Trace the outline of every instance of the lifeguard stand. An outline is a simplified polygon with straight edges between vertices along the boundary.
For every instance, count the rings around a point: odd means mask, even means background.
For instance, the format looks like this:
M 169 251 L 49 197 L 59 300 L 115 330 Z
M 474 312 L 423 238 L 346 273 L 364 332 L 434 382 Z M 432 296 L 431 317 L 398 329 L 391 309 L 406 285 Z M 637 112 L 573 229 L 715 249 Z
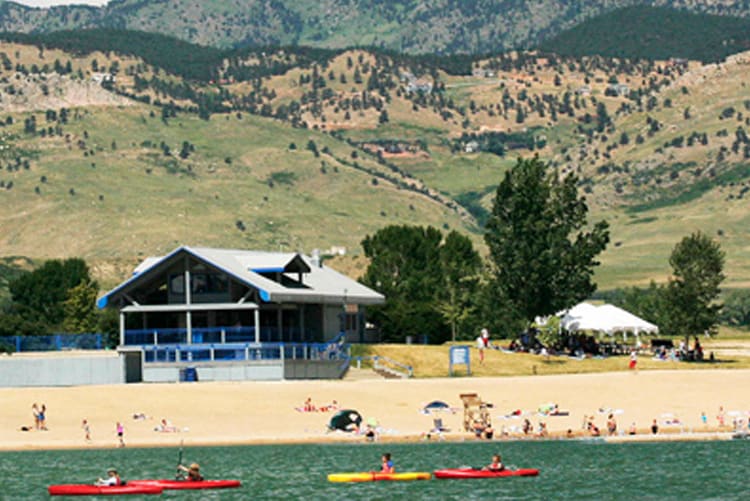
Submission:
M 489 410 L 492 406 L 492 404 L 485 402 L 475 393 L 469 393 L 465 394 L 459 394 L 464 406 L 464 418 L 463 425 L 464 431 L 474 431 L 474 422 L 477 421 L 485 428 L 491 426 L 491 419 Z

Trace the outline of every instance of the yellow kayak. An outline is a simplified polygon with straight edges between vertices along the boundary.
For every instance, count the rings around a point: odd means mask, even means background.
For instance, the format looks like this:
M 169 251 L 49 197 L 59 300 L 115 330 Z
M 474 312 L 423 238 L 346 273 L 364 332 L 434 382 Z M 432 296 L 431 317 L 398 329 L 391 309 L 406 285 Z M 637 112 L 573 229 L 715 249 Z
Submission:
M 427 472 L 414 472 L 392 473 L 368 472 L 352 472 L 350 473 L 335 473 L 329 474 L 327 478 L 329 482 L 359 482 L 382 481 L 403 481 L 426 480 L 431 479 L 431 473 Z

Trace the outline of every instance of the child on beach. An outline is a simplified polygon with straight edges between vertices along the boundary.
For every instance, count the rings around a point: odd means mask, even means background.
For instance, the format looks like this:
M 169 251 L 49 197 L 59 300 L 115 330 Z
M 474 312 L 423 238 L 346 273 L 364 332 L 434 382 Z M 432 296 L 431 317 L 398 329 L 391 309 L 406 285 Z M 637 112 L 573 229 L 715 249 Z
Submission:
M 636 370 L 637 360 L 637 352 L 633 349 L 630 354 L 629 369 L 632 370 Z
M 124 438 L 124 427 L 120 422 L 116 422 L 116 430 L 119 441 L 119 447 L 125 447 Z
M 391 453 L 384 453 L 381 458 L 381 473 L 395 473 L 395 469 L 394 464 L 391 458 Z
M 84 431 L 85 436 L 85 440 L 86 442 L 90 442 L 91 440 L 90 427 L 88 422 L 87 419 L 83 419 L 82 424 L 82 428 Z

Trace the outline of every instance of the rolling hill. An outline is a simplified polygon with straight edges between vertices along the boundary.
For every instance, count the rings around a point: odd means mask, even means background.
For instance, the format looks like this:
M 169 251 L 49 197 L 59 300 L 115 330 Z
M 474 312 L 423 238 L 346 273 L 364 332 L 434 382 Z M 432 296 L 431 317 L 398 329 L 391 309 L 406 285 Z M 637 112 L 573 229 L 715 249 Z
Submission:
M 538 154 L 561 172 L 576 172 L 592 209 L 592 219 L 606 218 L 612 225 L 612 241 L 597 276 L 602 289 L 666 279 L 669 251 L 680 238 L 699 229 L 717 237 L 726 251 L 730 286 L 748 287 L 750 267 L 742 257 L 747 249 L 750 179 L 747 127 L 750 110 L 744 81 L 750 56 L 742 53 L 716 65 L 680 60 L 656 61 L 585 57 L 576 58 L 528 52 L 473 59 L 470 76 L 445 71 L 445 61 L 361 50 L 329 51 L 291 48 L 236 51 L 208 68 L 208 78 L 192 79 L 180 75 L 184 65 L 173 59 L 168 70 L 154 55 L 84 48 L 62 50 L 49 44 L 7 43 L 0 45 L 0 222 L 0 255 L 29 257 L 82 256 L 91 262 L 104 284 L 120 280 L 132 261 L 185 244 L 310 250 L 344 246 L 356 257 L 361 238 L 388 224 L 426 224 L 468 233 L 481 245 L 481 223 L 496 185 L 517 157 Z M 162 59 L 174 49 L 164 42 Z M 363 267 L 361 259 L 340 266 Z

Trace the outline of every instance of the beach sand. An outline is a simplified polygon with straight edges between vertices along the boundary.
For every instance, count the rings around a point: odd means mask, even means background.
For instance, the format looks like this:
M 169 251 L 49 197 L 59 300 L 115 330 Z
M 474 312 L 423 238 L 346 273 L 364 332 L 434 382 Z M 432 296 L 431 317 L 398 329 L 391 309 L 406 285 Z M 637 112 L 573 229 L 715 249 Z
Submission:
M 363 437 L 325 429 L 333 412 L 297 412 L 308 397 L 319 407 L 336 400 L 342 408 L 358 410 L 366 420 L 377 419 L 381 440 L 417 440 L 432 428 L 435 416 L 441 418 L 450 438 L 472 440 L 473 435 L 461 431 L 463 415 L 460 393 L 477 393 L 485 401 L 492 403 L 491 417 L 498 436 L 502 427 L 511 430 L 521 426 L 523 418 L 505 418 L 514 410 L 521 410 L 536 428 L 540 420 L 546 422 L 552 436 L 562 436 L 568 428 L 581 436 L 584 415 L 594 416 L 596 425 L 606 434 L 607 410 L 614 410 L 619 430 L 626 430 L 634 421 L 645 439 L 653 419 L 658 420 L 663 436 L 725 437 L 729 434 L 717 434 L 719 406 L 726 412 L 726 432 L 731 430 L 732 420 L 741 414 L 746 424 L 750 407 L 750 394 L 746 391 L 750 370 L 709 370 L 701 371 L 649 371 L 594 374 L 487 378 L 452 378 L 395 380 L 352 378 L 340 381 L 212 382 L 168 384 L 139 384 L 53 388 L 0 388 L 0 450 L 117 447 L 116 422 L 124 423 L 126 446 L 218 445 L 287 442 L 362 441 Z M 20 431 L 21 426 L 33 427 L 32 404 L 47 404 L 47 431 Z M 418 411 L 431 400 L 441 400 L 458 409 L 456 413 L 444 412 L 429 416 Z M 545 403 L 555 403 L 570 416 L 540 416 L 536 410 Z M 154 431 L 165 418 L 180 431 L 172 432 Z M 82 419 L 89 420 L 92 441 L 85 441 Z M 708 416 L 707 426 L 700 421 L 701 411 Z M 148 419 L 133 419 L 142 412 Z M 666 424 L 679 419 L 680 424 Z

